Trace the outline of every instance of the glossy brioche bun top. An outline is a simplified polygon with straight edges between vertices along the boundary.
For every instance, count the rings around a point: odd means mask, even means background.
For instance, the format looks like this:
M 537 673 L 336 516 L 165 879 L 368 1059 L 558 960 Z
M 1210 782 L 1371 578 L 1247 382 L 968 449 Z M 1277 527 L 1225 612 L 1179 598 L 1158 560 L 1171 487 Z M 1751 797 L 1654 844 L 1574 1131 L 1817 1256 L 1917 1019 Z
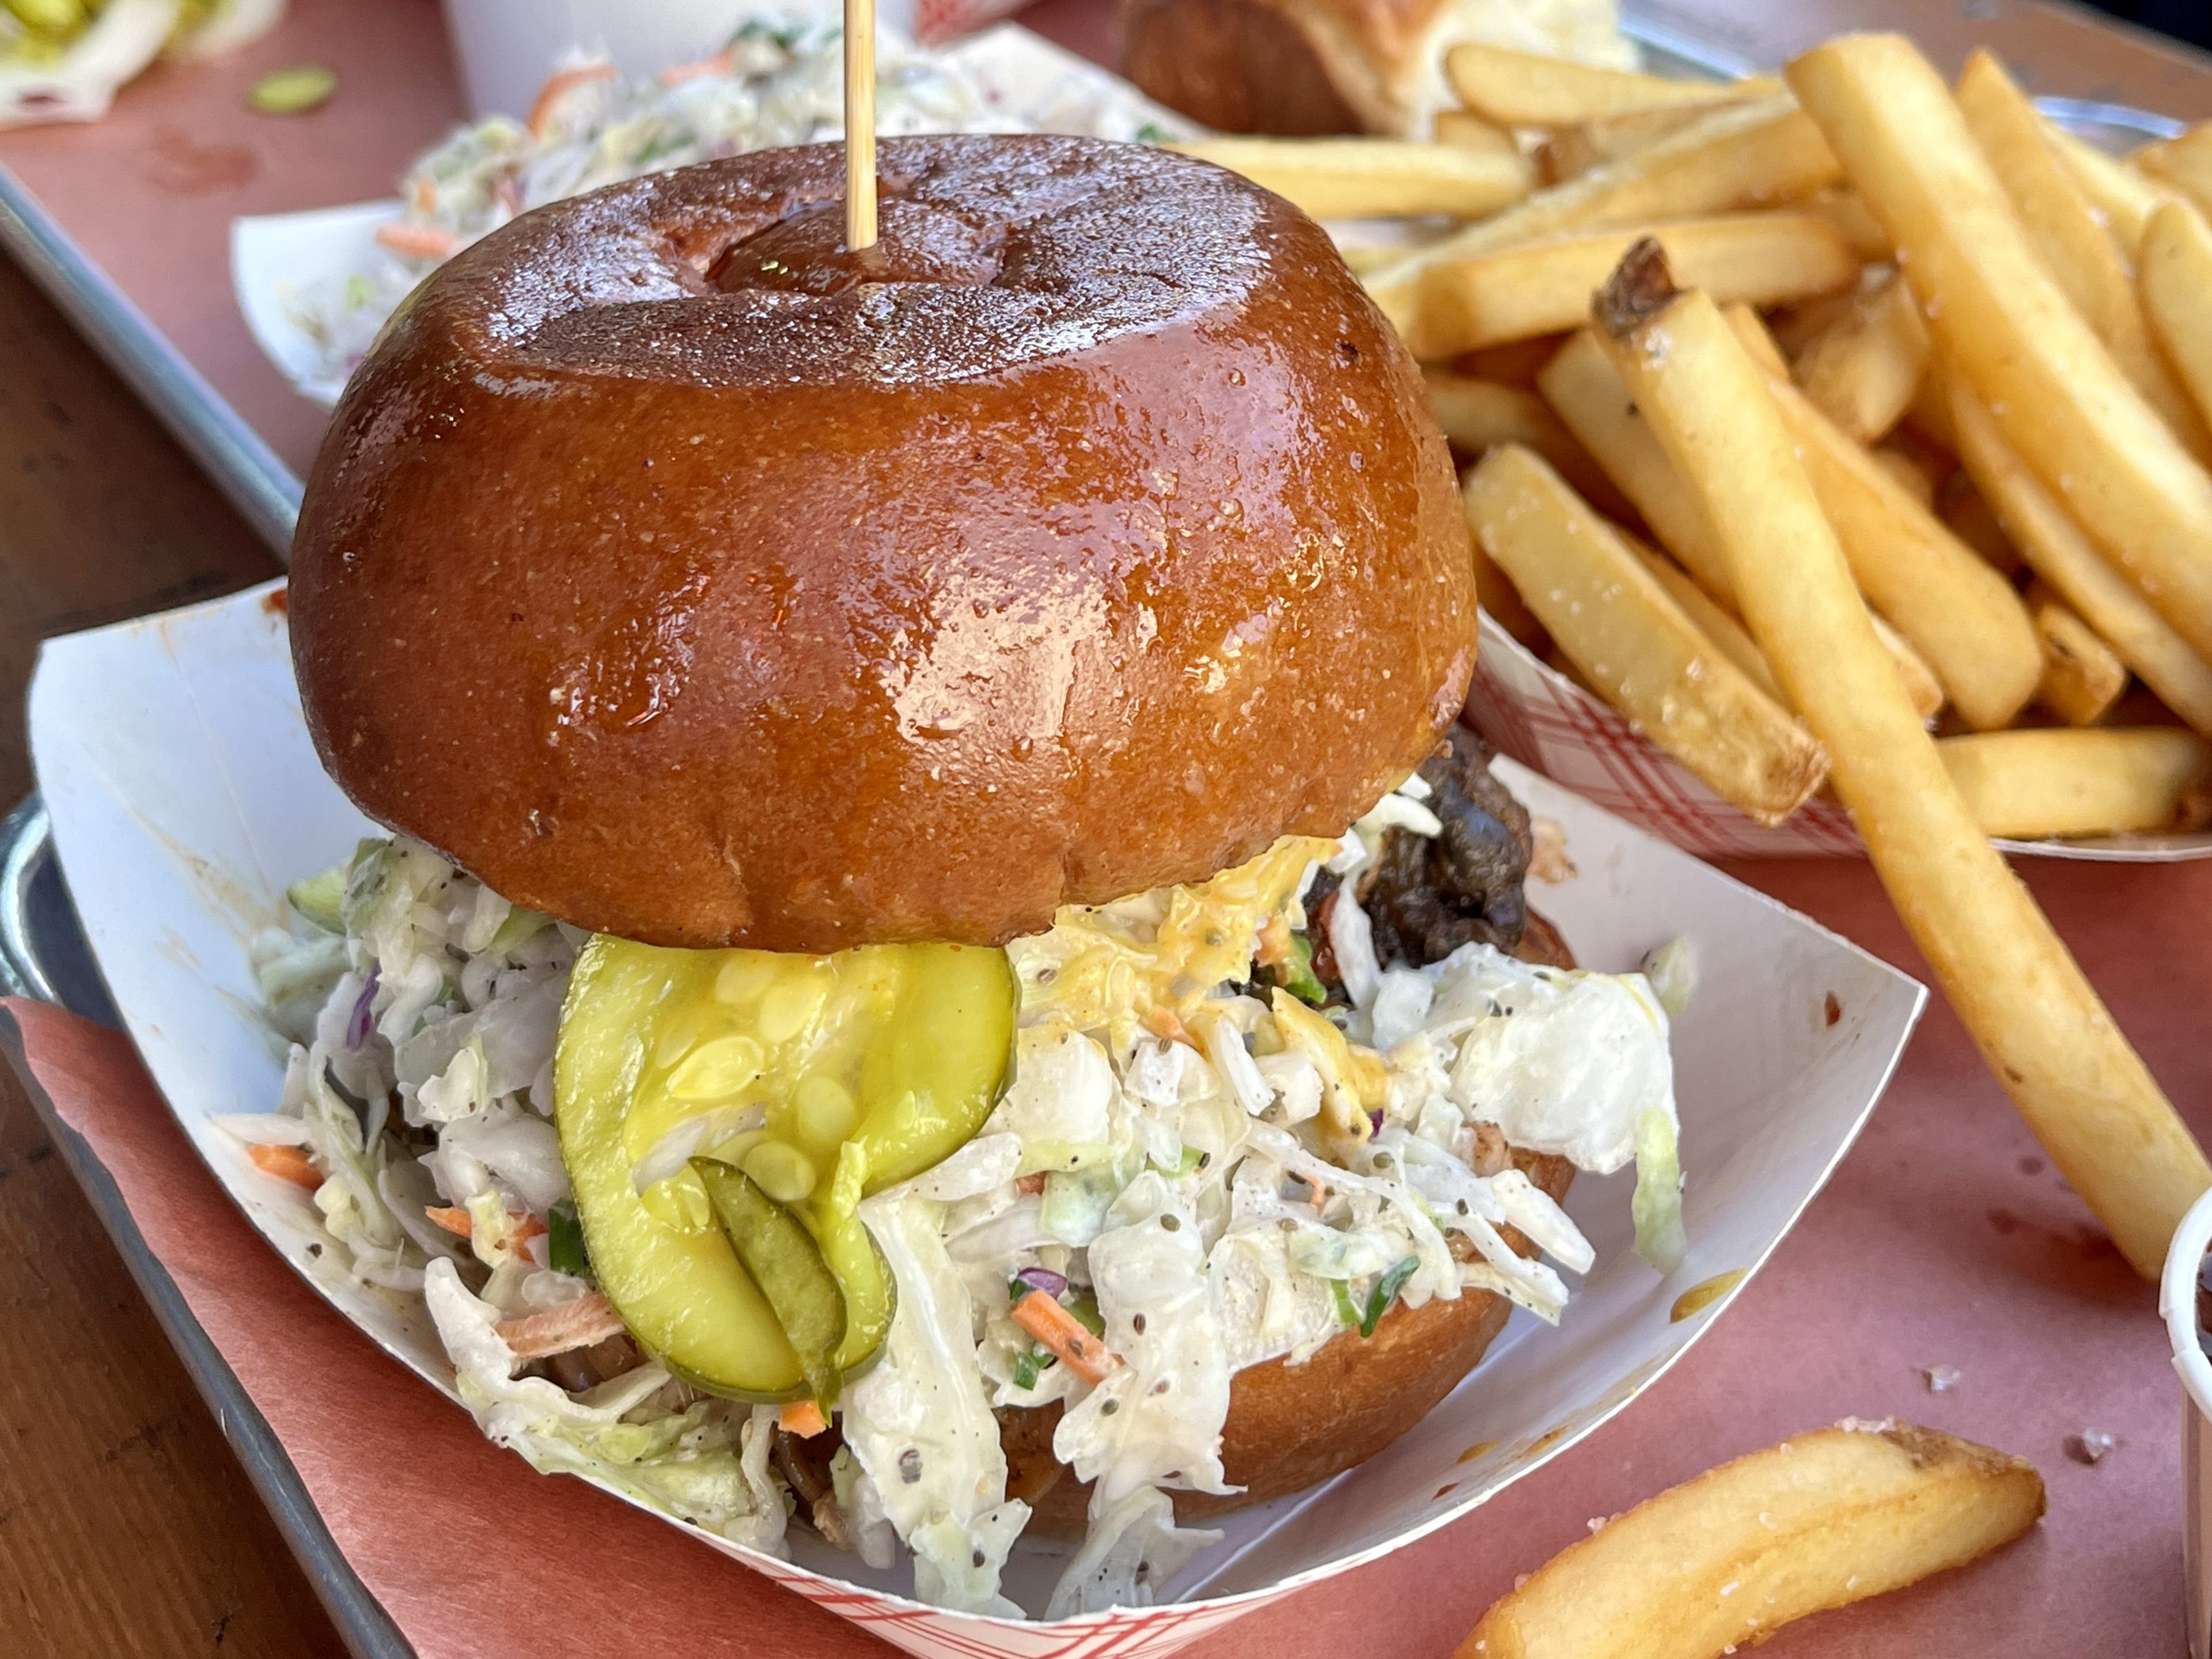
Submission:
M 1045 928 L 1056 908 L 1209 877 L 1290 833 L 1334 835 L 1427 755 L 1462 703 L 1475 652 L 1473 572 L 1450 463 L 1413 363 L 1311 220 L 1231 173 L 1152 148 L 1055 137 L 942 137 L 882 143 L 883 258 L 866 269 L 842 249 L 842 161 L 836 146 L 764 152 L 647 178 L 531 212 L 460 253 L 417 290 L 350 382 L 307 485 L 295 548 L 289 609 L 308 726 L 330 771 L 369 815 L 437 848 L 509 898 L 585 927 L 662 945 L 820 951 L 902 939 L 993 943 Z

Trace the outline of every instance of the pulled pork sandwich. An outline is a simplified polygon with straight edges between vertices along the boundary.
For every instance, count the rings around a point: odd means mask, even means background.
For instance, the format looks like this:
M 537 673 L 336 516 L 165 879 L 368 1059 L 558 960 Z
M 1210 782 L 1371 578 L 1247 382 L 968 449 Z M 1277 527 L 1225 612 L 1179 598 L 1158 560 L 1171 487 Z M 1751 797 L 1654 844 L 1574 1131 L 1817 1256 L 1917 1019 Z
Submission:
M 1210 1539 L 1206 1516 L 1308 1486 L 1388 1445 L 1473 1369 L 1515 1304 L 1555 1321 L 1593 1251 L 1558 1203 L 1574 1170 L 1640 1165 L 1639 1215 L 1662 1250 L 1677 1189 L 1667 1018 L 1642 976 L 1580 973 L 1522 902 L 1529 823 L 1455 718 L 1474 660 L 1474 585 L 1449 462 L 1414 366 L 1312 222 L 1229 173 L 1147 148 L 1045 137 L 936 137 L 883 145 L 883 247 L 845 252 L 836 149 L 770 151 L 634 181 L 529 213 L 453 258 L 407 302 L 350 385 L 307 491 L 292 570 L 291 636 L 310 728 L 332 775 L 391 834 L 294 891 L 300 918 L 265 975 L 296 1044 L 282 1109 L 256 1132 L 296 1158 L 355 1273 L 426 1299 L 466 1401 L 495 1439 L 745 1545 L 781 1551 L 810 1531 L 882 1568 L 908 1553 L 917 1595 L 952 1608 L 1019 1615 L 1000 1577 L 1025 1528 L 1078 1538 L 1047 1615 L 1148 1600 Z

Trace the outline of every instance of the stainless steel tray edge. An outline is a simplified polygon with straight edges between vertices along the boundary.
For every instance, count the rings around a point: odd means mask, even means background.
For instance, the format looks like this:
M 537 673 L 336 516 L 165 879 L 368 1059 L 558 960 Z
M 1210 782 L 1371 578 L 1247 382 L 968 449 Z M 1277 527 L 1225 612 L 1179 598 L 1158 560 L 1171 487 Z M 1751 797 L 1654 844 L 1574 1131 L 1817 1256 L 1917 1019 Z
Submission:
M 302 487 L 289 468 L 64 229 L 12 172 L 0 165 L 0 246 L 10 253 L 202 466 L 280 562 L 287 560 Z
M 139 1230 L 115 1182 L 83 1137 L 64 1122 L 25 1059 L 18 1022 L 0 1009 L 0 1042 L 35 1110 L 120 1255 L 128 1270 L 355 1659 L 415 1659 L 415 1651 L 342 1553 L 282 1444 Z M 34 794 L 0 823 L 0 988 L 9 994 L 52 1003 L 110 1026 L 118 1024 L 112 1002 L 94 970 L 88 981 L 78 969 L 91 960 L 60 882 L 44 805 Z

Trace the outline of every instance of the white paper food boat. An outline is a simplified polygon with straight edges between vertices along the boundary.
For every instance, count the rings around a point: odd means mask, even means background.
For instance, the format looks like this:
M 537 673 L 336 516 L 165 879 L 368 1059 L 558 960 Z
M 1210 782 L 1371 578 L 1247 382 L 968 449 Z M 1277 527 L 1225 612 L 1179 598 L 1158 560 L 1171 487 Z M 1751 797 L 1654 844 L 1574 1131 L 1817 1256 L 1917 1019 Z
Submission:
M 1531 890 L 1588 966 L 1620 969 L 1676 937 L 1692 942 L 1703 982 L 1674 1033 L 1686 1170 L 1687 1262 L 1664 1279 L 1633 1255 L 1628 1176 L 1579 1179 L 1567 1206 L 1599 1253 L 1557 1331 L 1517 1312 L 1479 1370 L 1410 1434 L 1378 1457 L 1320 1488 L 1228 1519 L 1228 1537 L 1163 1589 L 1165 1604 L 1035 1626 L 952 1614 L 912 1602 L 907 1568 L 878 1575 L 794 1532 L 795 1560 L 776 1561 L 682 1528 L 913 1653 L 939 1656 L 1167 1655 L 1261 1604 L 1396 1548 L 1462 1516 L 1596 1428 L 1663 1373 L 1728 1302 L 1677 1322 L 1669 1313 L 1681 1292 L 1721 1273 L 1759 1267 L 1852 1141 L 1887 1080 L 1923 1003 L 1920 986 L 1853 945 L 1510 762 L 1500 773 L 1532 809 L 1563 826 L 1572 877 Z M 328 1252 L 310 1257 L 317 1219 L 304 1194 L 261 1174 L 212 1117 L 270 1109 L 278 1096 L 282 1063 L 261 1021 L 246 939 L 277 916 L 287 883 L 331 866 L 369 828 L 320 769 L 301 717 L 280 600 L 268 589 L 52 641 L 45 648 L 29 700 L 33 752 L 60 858 L 88 936 L 131 1036 L 191 1140 L 257 1227 L 341 1311 L 434 1387 L 452 1395 L 451 1370 L 421 1308 L 347 1283 Z M 1023 1544 L 1009 1565 L 1008 1593 L 1041 1607 L 1066 1547 Z

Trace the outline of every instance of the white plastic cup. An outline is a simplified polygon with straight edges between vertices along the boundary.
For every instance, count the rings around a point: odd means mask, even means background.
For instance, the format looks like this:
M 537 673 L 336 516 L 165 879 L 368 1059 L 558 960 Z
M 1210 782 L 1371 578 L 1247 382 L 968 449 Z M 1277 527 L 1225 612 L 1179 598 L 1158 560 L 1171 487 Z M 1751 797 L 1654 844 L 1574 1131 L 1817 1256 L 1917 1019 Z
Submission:
M 443 0 L 470 108 L 479 118 L 499 112 L 520 117 L 528 112 L 540 86 L 570 52 L 605 54 L 627 78 L 640 78 L 709 56 L 748 20 L 780 21 L 837 14 L 839 0 L 791 0 L 779 5 L 758 0 Z M 884 27 L 910 33 L 914 0 L 880 0 L 878 16 Z
M 2187 1629 L 2191 1659 L 2212 1659 L 2212 1358 L 2208 1358 L 2197 1312 L 2199 1277 L 2212 1237 L 2212 1191 L 2206 1192 L 2187 1212 L 2172 1238 L 2161 1276 L 2160 1306 L 2168 1328 L 2175 1365 L 2185 1393 L 2184 1437 L 2185 1555 Z

